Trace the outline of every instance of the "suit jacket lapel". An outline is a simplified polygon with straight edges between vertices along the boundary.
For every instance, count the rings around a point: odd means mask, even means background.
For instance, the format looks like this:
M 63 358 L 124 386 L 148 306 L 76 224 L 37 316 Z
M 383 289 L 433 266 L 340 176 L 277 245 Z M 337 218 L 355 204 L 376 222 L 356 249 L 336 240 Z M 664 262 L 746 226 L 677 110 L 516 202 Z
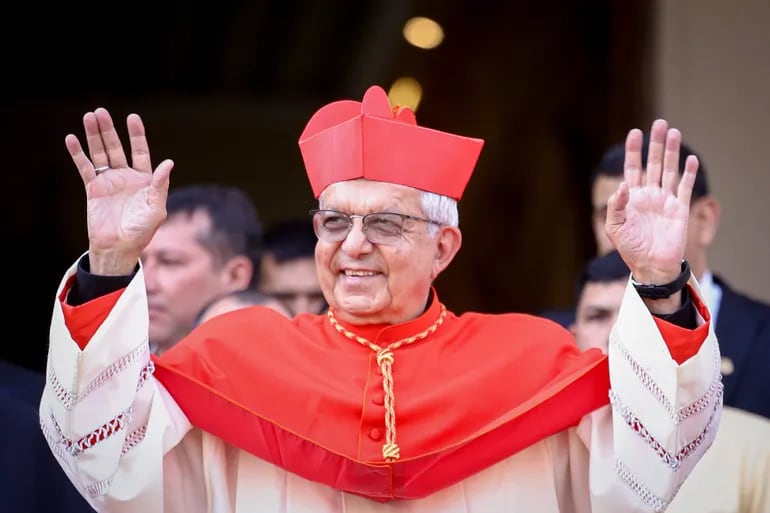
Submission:
M 729 370 L 732 364 L 732 372 L 723 375 L 723 380 L 725 387 L 725 401 L 728 402 L 732 400 L 736 390 L 738 374 L 737 370 L 743 368 L 746 359 L 749 355 L 749 351 L 758 326 L 758 319 L 746 314 L 747 310 L 744 305 L 745 299 L 733 290 L 720 278 L 715 276 L 714 281 L 722 289 L 722 294 L 717 319 L 716 332 L 722 357 L 723 371 Z

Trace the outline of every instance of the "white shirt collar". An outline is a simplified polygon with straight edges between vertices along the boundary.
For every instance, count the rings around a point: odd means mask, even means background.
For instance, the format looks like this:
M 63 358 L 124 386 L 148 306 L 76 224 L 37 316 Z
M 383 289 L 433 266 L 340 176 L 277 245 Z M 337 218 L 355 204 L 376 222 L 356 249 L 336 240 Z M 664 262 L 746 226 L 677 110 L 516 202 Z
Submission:
M 699 284 L 703 293 L 705 301 L 711 311 L 712 319 L 712 325 L 716 327 L 718 313 L 722 296 L 722 289 L 715 282 L 712 274 L 710 270 L 706 270 L 699 281 Z

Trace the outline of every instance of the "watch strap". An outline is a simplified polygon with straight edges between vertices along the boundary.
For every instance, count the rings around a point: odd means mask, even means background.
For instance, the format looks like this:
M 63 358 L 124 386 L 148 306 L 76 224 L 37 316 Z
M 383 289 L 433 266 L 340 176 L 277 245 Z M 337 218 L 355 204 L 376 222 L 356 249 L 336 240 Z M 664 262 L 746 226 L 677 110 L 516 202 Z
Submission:
M 687 260 L 683 260 L 682 262 L 680 275 L 674 280 L 668 283 L 660 285 L 652 284 L 645 284 L 637 282 L 632 275 L 631 281 L 640 297 L 648 299 L 663 299 L 667 298 L 683 289 L 689 280 L 691 275 L 691 270 Z

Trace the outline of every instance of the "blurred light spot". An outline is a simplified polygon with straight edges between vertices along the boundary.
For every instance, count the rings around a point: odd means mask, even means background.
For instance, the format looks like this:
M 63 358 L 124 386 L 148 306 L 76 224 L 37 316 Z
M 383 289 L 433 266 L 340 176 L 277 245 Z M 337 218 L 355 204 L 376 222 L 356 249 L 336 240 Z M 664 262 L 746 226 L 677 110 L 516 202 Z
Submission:
M 422 87 L 416 79 L 409 77 L 401 77 L 392 84 L 388 93 L 389 102 L 393 106 L 408 107 L 416 112 L 422 96 Z
M 444 34 L 443 30 L 439 24 L 433 20 L 425 17 L 413 17 L 407 21 L 404 27 L 403 32 L 405 38 L 410 44 L 423 49 L 432 49 L 440 45 L 443 40 Z

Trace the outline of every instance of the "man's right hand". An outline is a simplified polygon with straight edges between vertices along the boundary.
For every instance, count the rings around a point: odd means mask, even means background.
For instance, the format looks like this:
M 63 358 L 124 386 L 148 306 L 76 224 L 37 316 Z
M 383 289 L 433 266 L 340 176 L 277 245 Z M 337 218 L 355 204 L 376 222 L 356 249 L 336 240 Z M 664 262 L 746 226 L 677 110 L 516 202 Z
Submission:
M 65 143 L 85 185 L 87 204 L 87 220 L 89 243 L 90 272 L 99 275 L 127 275 L 133 271 L 141 254 L 166 216 L 166 204 L 172 160 L 163 160 L 153 173 L 144 126 L 140 117 L 131 113 L 127 119 L 132 161 L 130 166 L 109 112 L 101 107 L 84 115 L 83 120 L 89 156 L 85 154 L 78 138 L 73 133 L 66 136 Z M 110 168 L 99 173 L 95 170 L 106 167 Z

